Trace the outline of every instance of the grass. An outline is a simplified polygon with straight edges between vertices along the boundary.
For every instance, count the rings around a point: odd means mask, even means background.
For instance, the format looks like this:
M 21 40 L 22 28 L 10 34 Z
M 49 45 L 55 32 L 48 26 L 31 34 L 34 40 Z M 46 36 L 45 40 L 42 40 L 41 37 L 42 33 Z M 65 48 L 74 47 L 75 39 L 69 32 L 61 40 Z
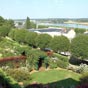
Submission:
M 68 88 L 68 86 L 74 85 L 74 86 L 78 84 L 79 79 L 80 75 L 76 73 L 66 70 L 47 70 L 49 71 L 38 72 L 31 74 L 31 79 L 32 77 L 31 83 L 34 82 L 46 84 L 49 84 L 53 86 L 53 85 L 57 85 L 59 87 L 54 87 L 56 88 L 60 87 L 62 85 L 66 88 Z

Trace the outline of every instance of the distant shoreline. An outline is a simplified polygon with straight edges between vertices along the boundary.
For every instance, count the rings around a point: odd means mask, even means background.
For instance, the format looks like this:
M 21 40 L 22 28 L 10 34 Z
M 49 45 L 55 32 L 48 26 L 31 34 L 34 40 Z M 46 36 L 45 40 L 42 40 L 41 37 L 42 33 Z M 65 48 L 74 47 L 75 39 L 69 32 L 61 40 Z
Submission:
M 84 25 L 88 26 L 88 22 L 63 22 L 66 24 L 75 24 Z

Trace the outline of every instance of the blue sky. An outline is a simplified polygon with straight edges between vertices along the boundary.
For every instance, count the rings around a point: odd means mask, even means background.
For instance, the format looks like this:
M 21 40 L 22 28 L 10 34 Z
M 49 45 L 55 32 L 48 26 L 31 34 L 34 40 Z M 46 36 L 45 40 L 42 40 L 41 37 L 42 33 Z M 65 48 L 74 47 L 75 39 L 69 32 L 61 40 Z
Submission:
M 88 18 L 88 0 L 0 0 L 0 15 L 4 17 L 5 18 L 10 19 L 8 18 L 13 19 L 23 19 L 27 17 L 28 15 L 31 19 L 34 18 Z

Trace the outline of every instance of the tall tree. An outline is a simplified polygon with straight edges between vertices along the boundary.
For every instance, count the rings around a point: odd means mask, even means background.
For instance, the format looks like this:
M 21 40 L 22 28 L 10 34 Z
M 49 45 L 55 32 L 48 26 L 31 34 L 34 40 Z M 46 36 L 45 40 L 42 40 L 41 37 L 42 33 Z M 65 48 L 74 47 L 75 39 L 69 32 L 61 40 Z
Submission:
M 26 29 L 30 29 L 31 28 L 31 24 L 30 19 L 31 18 L 27 17 L 25 24 Z

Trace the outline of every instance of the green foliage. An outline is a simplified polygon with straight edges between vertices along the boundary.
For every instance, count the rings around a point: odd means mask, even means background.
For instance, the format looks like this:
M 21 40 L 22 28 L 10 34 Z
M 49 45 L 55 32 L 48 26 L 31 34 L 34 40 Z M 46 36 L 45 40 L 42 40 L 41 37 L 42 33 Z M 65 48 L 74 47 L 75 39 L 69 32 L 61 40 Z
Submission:
M 2 69 L 0 69 L 0 84 L 2 84 L 6 86 L 8 86 L 8 88 L 21 88 L 13 78 L 9 76 L 7 76 L 5 72 L 4 73 Z
M 15 55 L 14 48 L 13 50 L 14 45 L 13 47 L 13 41 L 9 40 L 5 38 L 4 37 L 0 43 L 0 55 L 1 53 L 2 57 L 13 56 Z
M 10 31 L 11 30 L 9 26 L 3 25 L 4 26 L 0 26 L 0 37 L 4 37 L 7 36 Z
M 14 34 L 15 32 L 14 37 L 15 41 L 19 42 L 20 43 L 25 43 L 25 37 L 28 31 L 24 29 L 22 29 L 18 30 L 20 29 L 16 30 L 15 30 Z
M 71 51 L 72 55 L 81 59 L 87 59 L 88 57 L 88 46 L 87 48 L 88 44 L 88 36 L 86 35 L 80 35 L 76 37 L 72 40 L 71 45 Z
M 76 28 L 74 29 L 76 33 L 77 34 L 82 34 L 87 30 L 80 28 Z
M 53 56 L 56 57 L 64 62 L 68 62 L 68 57 L 55 53 L 54 52 Z
M 5 70 L 6 73 L 17 81 L 20 82 L 25 81 L 26 79 L 26 81 L 29 80 L 30 80 L 30 74 L 28 70 L 28 69 L 19 68 L 17 69 L 11 69 Z
M 27 53 L 27 65 L 30 69 L 31 67 L 31 71 L 33 69 L 38 69 L 38 61 L 40 57 L 46 57 L 46 53 L 40 50 L 38 50 L 32 49 L 34 50 L 29 50 Z
M 42 25 L 38 25 L 38 28 L 48 28 L 50 26 Z
M 88 72 L 88 65 L 84 64 L 80 64 L 80 65 L 76 70 L 77 73 L 84 73 Z
M 26 20 L 25 27 L 26 29 L 30 29 L 31 28 L 31 24 L 30 19 L 28 16 Z
M 51 50 L 52 48 L 55 52 L 59 52 L 57 51 L 62 52 L 69 51 L 70 45 L 70 43 L 68 39 L 64 36 L 55 36 L 52 40 L 50 44 Z
M 52 37 L 50 35 L 46 34 L 41 34 L 37 36 L 36 41 L 36 45 L 42 49 L 49 47 L 49 43 L 51 42 Z
M 8 20 L 7 20 L 0 16 L 0 26 L 5 26 L 5 27 L 10 29 L 13 28 L 14 28 L 14 21 L 10 19 Z
M 2 59 L 4 57 L 19 56 L 25 51 L 25 55 L 26 54 L 30 51 L 28 50 L 32 50 L 30 49 L 32 48 L 26 45 L 22 45 L 18 43 L 17 42 L 10 39 L 11 38 L 6 37 L 5 39 L 4 37 L 0 43 L 0 58 Z M 14 63 L 16 62 L 14 61 L 5 61 L 2 63 L 0 63 L 0 66 L 10 66 L 8 67 L 13 68 L 14 66 L 13 62 Z M 23 66 L 27 63 L 22 62 L 24 61 L 22 60 L 19 62 L 20 66 Z
M 18 22 L 18 25 L 22 25 L 23 23 L 22 22 Z
M 58 67 L 66 69 L 68 67 L 69 63 L 67 62 L 63 62 L 62 60 L 58 60 L 57 63 L 57 65 Z
M 84 72 L 80 78 L 80 82 L 83 84 L 88 83 L 88 72 L 85 73 Z
M 36 28 L 36 24 L 34 22 L 30 21 L 30 18 L 28 16 L 25 23 L 25 28 L 28 29 L 34 28 L 35 29 Z
M 5 19 L 4 18 L 0 16 L 0 26 L 1 26 L 5 23 Z
M 47 61 L 49 65 L 50 68 L 56 68 L 58 67 L 63 68 L 67 68 L 69 64 L 68 59 L 66 56 L 64 56 L 54 53 L 52 57 L 47 59 L 49 60 Z
M 18 29 L 12 29 L 12 31 L 11 29 L 8 35 L 8 36 L 14 40 L 15 40 L 14 35 L 15 37 L 15 31 Z
M 36 28 L 36 24 L 34 22 L 30 22 L 30 28 L 34 29 L 33 28 L 35 29 Z
M 49 61 L 49 66 L 51 69 L 56 68 L 58 67 L 57 63 L 58 59 L 54 59 L 50 58 Z
M 22 45 L 18 43 L 15 41 L 14 41 L 8 37 L 5 38 L 4 37 L 0 43 L 0 53 L 2 56 L 3 57 L 13 56 L 20 55 L 23 51 L 27 52 L 32 48 L 26 45 Z
M 5 24 L 3 24 L 11 28 L 15 28 L 14 21 L 11 19 L 7 20 L 5 20 Z
M 32 46 L 36 46 L 36 44 L 35 40 L 37 36 L 37 33 L 33 32 L 27 32 L 26 36 L 25 37 L 25 41 L 28 45 Z

